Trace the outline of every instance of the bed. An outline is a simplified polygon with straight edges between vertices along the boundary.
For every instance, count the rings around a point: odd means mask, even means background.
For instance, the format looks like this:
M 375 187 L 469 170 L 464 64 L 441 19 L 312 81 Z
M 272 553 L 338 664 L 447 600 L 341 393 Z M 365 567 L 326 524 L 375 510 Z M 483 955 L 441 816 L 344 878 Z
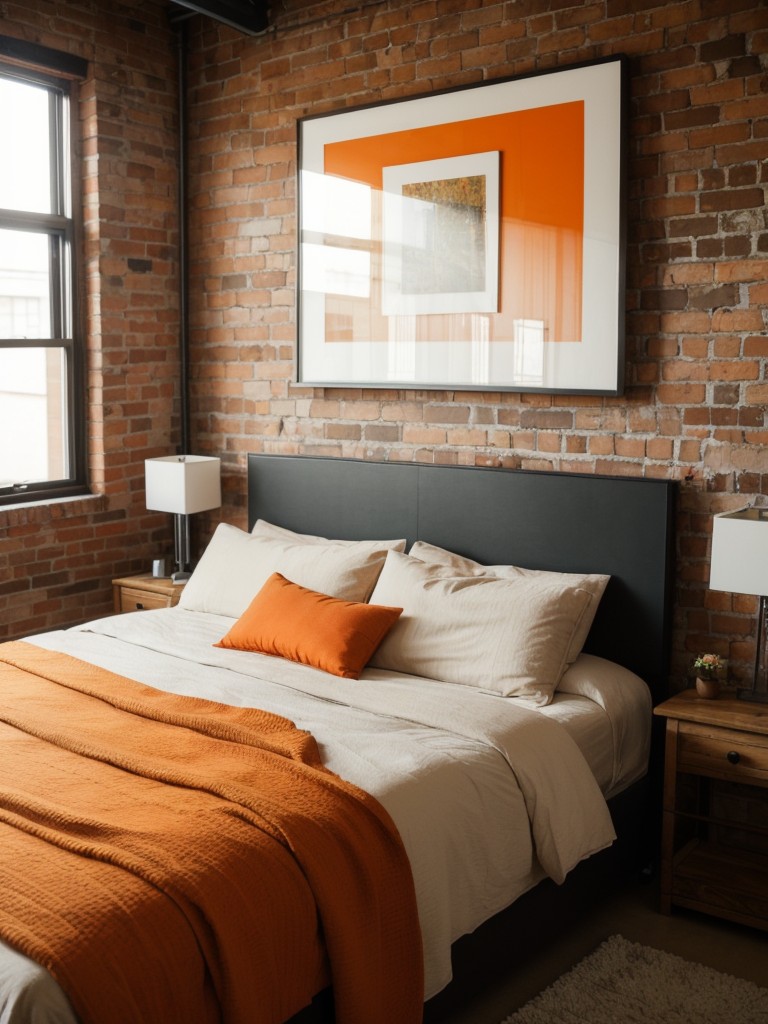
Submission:
M 334 826 L 272 820 L 272 803 L 227 810 L 216 821 L 262 823 L 283 842 L 264 851 L 266 880 L 285 875 L 285 884 L 228 882 L 226 921 L 220 925 L 195 903 L 186 918 L 206 917 L 191 940 L 179 931 L 178 950 L 190 943 L 202 1020 L 281 1021 L 299 1013 L 317 991 L 333 989 L 338 1021 L 421 1020 L 421 1004 L 451 986 L 453 944 L 549 880 L 558 887 L 584 860 L 612 846 L 615 832 L 609 808 L 632 797 L 647 774 L 652 702 L 664 696 L 668 650 L 674 485 L 663 481 L 253 454 L 248 465 L 248 532 L 221 524 L 175 608 L 117 616 L 5 646 L 4 668 L 34 676 L 33 686 L 73 688 L 78 700 L 112 701 L 124 715 L 123 676 L 133 705 L 162 701 L 162 716 L 200 719 L 233 714 L 223 751 L 212 745 L 210 759 L 237 773 L 243 759 L 283 757 L 289 747 L 290 775 L 307 776 L 312 810 L 330 788 L 352 823 L 339 839 Z M 51 1020 L 97 1019 L 75 990 L 68 999 L 52 976 L 64 970 L 57 959 L 18 953 L 42 948 L 13 929 L 16 902 L 0 896 L 0 934 L 14 938 L 0 946 L 0 1021 Z M 116 955 L 93 984 L 113 1001 L 108 1020 L 129 1020 L 133 990 L 144 987 Z M 252 729 L 252 706 L 268 713 L 268 754 L 232 753 L 232 732 Z M 216 973 L 204 954 L 209 931 L 235 925 L 231 959 Z M 364 633 L 363 651 L 331 644 L 341 614 L 354 617 L 355 644 Z M 142 972 L 165 971 L 166 940 L 136 959 Z M 312 927 L 285 925 L 284 887 Z M 26 700 L 22 720 L 3 715 L 6 728 L 35 731 L 33 702 Z M 3 811 L 16 796 L 13 766 L 5 766 Z M 205 835 L 181 866 L 208 860 Z M 124 730 L 116 720 L 107 736 L 122 751 Z M 302 631 L 281 626 L 294 614 L 304 615 Z M 26 872 L 5 866 L 19 892 Z M 318 932 L 301 955 L 293 952 L 308 931 Z M 46 738 L 66 731 L 61 710 Z M 161 748 L 150 723 L 144 746 Z M 116 902 L 145 904 L 131 891 Z M 263 936 L 260 920 L 281 923 Z M 282 977 L 277 993 L 265 991 L 272 978 Z M 283 722 L 295 723 L 301 737 L 285 732 Z M 240 974 L 254 975 L 240 992 Z

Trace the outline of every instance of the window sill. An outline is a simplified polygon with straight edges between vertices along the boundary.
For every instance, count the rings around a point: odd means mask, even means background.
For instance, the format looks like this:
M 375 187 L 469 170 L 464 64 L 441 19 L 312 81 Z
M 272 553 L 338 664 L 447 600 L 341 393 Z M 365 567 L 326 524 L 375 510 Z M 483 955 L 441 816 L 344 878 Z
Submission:
M 57 520 L 101 512 L 107 509 L 106 495 L 98 494 L 83 495 L 44 499 L 32 502 L 0 505 L 0 528 L 5 528 L 48 523 Z

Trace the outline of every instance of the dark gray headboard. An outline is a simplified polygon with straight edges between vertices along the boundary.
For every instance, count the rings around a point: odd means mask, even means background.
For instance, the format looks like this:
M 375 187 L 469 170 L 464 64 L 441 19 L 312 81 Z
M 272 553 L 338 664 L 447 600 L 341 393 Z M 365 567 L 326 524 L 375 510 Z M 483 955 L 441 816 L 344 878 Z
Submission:
M 251 454 L 248 463 L 249 529 L 258 517 L 297 531 L 340 539 L 406 537 L 409 545 L 419 538 L 487 563 L 504 563 L 551 570 L 608 573 L 611 577 L 585 649 L 623 664 L 645 678 L 658 701 L 667 695 L 673 547 L 675 484 L 668 481 L 575 474 L 374 462 L 344 459 Z

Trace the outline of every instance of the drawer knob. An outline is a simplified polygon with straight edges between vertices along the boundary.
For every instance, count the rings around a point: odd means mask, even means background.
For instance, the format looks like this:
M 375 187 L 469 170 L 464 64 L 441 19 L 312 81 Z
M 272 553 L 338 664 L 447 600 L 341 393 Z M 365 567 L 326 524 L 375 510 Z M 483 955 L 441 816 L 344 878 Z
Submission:
M 741 759 L 740 752 L 732 750 L 727 753 L 726 758 L 730 764 L 735 765 L 739 763 Z
M 139 610 L 143 610 L 144 606 L 142 602 L 137 602 L 136 605 L 136 609 Z M 731 754 L 728 755 L 730 761 L 731 757 Z M 736 755 L 737 761 L 738 759 L 738 755 Z

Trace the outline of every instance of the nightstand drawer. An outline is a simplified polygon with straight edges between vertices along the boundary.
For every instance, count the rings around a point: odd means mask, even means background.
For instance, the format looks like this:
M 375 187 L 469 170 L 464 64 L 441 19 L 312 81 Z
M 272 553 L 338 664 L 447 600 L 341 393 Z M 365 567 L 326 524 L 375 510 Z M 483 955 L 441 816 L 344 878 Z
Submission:
M 147 575 L 138 575 L 113 579 L 114 610 L 118 613 L 167 608 L 174 606 L 178 601 L 183 589 L 183 584 L 174 584 L 170 578 L 158 578 Z
M 120 611 L 124 612 L 157 609 L 168 607 L 170 603 L 169 598 L 160 594 L 155 594 L 147 591 L 122 587 L 120 595 Z
M 768 737 L 689 722 L 680 722 L 677 754 L 679 771 L 687 771 L 719 778 L 768 784 Z

